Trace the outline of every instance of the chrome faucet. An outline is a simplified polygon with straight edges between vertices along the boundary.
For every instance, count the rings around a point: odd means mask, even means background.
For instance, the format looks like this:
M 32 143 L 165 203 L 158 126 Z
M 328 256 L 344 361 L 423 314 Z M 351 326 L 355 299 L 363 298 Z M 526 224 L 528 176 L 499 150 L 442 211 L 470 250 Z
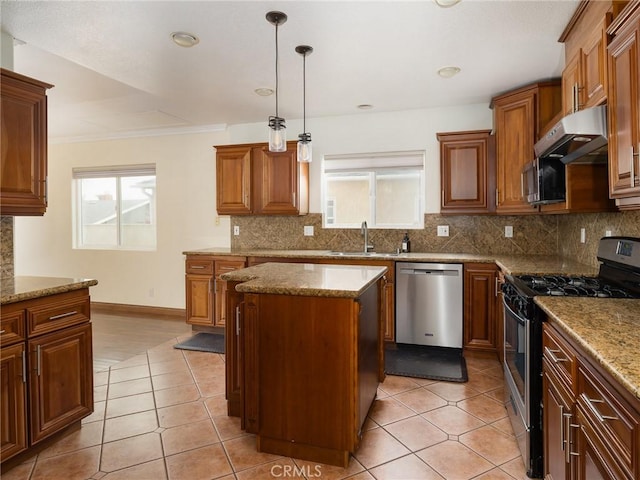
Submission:
M 368 229 L 367 222 L 363 221 L 361 225 L 361 233 L 364 237 L 364 253 L 368 253 L 371 250 L 373 250 L 374 246 L 370 244 L 369 245 L 368 236 Z

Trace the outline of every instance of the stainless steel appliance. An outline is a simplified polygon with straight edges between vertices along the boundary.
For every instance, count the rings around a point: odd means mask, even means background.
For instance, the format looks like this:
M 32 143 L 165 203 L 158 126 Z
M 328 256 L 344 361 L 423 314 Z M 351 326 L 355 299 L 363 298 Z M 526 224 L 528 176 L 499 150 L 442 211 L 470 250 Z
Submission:
M 436 346 L 455 348 L 462 348 L 463 309 L 463 277 L 461 264 L 415 263 L 397 262 L 396 267 L 396 343 Z
M 535 295 L 588 296 L 602 298 L 640 298 L 640 238 L 616 237 L 604 237 L 600 241 L 597 257 L 601 263 L 598 277 L 578 277 L 557 275 L 539 276 L 528 275 L 516 276 L 506 276 L 503 288 L 504 318 L 504 353 L 505 397 L 507 410 L 523 456 L 528 476 L 539 479 L 542 475 L 543 463 L 542 416 L 542 315 L 534 302 Z
M 549 130 L 534 146 L 535 155 L 539 158 L 553 158 L 560 159 L 565 164 L 577 161 L 581 163 L 606 162 L 608 153 L 607 146 L 607 121 L 606 106 L 602 105 L 578 111 L 564 117 Z
M 523 197 L 531 204 L 547 204 L 565 201 L 566 193 L 565 171 L 566 169 L 565 164 L 560 160 L 553 158 L 536 158 L 535 160 L 526 164 L 523 169 L 522 176 Z

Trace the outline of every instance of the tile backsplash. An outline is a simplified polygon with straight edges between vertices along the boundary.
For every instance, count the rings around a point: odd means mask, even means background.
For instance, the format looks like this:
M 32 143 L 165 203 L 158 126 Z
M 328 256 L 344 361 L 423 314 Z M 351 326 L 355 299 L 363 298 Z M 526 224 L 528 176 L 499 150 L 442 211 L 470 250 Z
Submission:
M 14 276 L 14 218 L 11 216 L 2 216 L 0 219 L 0 245 L 1 277 Z
M 408 230 L 412 251 L 487 254 L 557 254 L 558 222 L 556 216 L 444 216 L 437 214 L 427 214 L 425 218 L 425 227 L 421 230 Z M 319 249 L 349 251 L 363 250 L 363 239 L 359 228 L 347 229 L 322 228 L 322 214 L 310 214 L 301 217 L 278 216 L 232 216 L 230 229 L 237 225 L 240 229 L 240 236 L 231 235 L 231 249 Z M 400 246 L 405 230 L 369 229 L 369 241 L 377 252 L 394 252 Z M 437 237 L 437 225 L 449 225 L 449 237 Z M 314 226 L 314 236 L 303 236 L 304 226 Z M 513 226 L 513 238 L 504 238 L 505 226 Z
M 640 237 L 640 211 L 603 213 L 556 215 L 493 216 L 444 216 L 437 214 L 426 214 L 424 230 L 409 230 L 412 251 L 431 252 L 489 254 L 521 254 L 558 255 L 597 267 L 598 262 L 596 257 L 599 239 L 609 231 L 616 236 Z M 322 214 L 311 214 L 298 217 L 236 216 L 231 217 L 231 230 L 235 224 L 240 227 L 240 235 L 234 236 L 231 231 L 231 248 L 236 249 L 319 249 L 349 251 L 359 251 L 364 247 L 360 229 L 322 229 Z M 404 230 L 370 229 L 369 239 L 376 252 L 392 252 L 399 248 Z M 450 237 L 437 237 L 437 225 L 449 225 Z M 314 237 L 303 236 L 304 226 L 314 226 Z M 505 238 L 505 226 L 513 226 L 513 238 Z M 585 228 L 586 243 L 580 243 L 580 228 Z

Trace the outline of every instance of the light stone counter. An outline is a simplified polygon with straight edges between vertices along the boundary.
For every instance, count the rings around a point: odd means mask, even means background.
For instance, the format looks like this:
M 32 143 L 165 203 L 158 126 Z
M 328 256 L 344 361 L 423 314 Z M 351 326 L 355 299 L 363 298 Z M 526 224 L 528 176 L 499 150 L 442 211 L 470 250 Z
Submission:
M 0 292 L 0 304 L 3 305 L 50 295 L 62 293 L 97 285 L 98 281 L 93 279 L 75 278 L 41 277 L 37 276 L 17 276 L 13 277 L 4 277 L 1 279 Z
M 346 253 L 338 255 L 330 250 L 232 250 L 228 248 L 209 248 L 205 249 L 182 252 L 186 255 L 196 255 L 253 257 L 328 259 L 333 260 L 337 263 L 343 264 L 355 259 L 359 260 L 368 259 L 374 261 L 417 262 L 458 263 L 495 263 L 507 274 L 516 275 L 520 274 L 543 275 L 568 275 L 597 276 L 598 268 L 557 256 L 537 255 L 481 255 L 466 253 L 435 253 L 423 252 L 399 254 L 391 253 L 375 253 L 366 255 L 356 252 Z
M 302 296 L 335 297 L 357 298 L 372 284 L 376 282 L 387 271 L 386 267 L 360 266 L 350 265 L 328 264 L 282 263 L 266 263 L 226 273 L 221 276 L 222 280 L 243 282 L 236 286 L 236 291 L 244 293 L 260 293 Z
M 638 353 L 640 346 L 640 299 L 617 299 L 538 296 L 535 301 L 563 331 L 579 345 L 599 364 L 636 397 L 640 400 L 640 360 Z

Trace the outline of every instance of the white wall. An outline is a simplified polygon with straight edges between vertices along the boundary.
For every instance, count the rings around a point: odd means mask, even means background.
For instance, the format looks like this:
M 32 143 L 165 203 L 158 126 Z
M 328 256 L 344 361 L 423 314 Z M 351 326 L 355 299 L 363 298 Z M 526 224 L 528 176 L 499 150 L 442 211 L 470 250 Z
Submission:
M 184 262 L 183 251 L 209 247 L 230 247 L 230 217 L 220 217 L 216 226 L 215 177 L 215 157 L 213 145 L 267 141 L 266 119 L 261 123 L 232 126 L 226 132 L 117 140 L 49 146 L 49 206 L 44 217 L 15 217 L 15 275 L 37 275 L 96 278 L 100 283 L 91 291 L 93 301 L 178 308 L 184 308 Z M 453 108 L 445 108 L 388 113 L 365 113 L 349 116 L 308 119 L 307 124 L 313 138 L 314 158 L 310 171 L 310 212 L 321 212 L 320 167 L 322 155 L 405 150 L 426 150 L 426 209 L 428 213 L 439 212 L 439 148 L 435 132 L 457 131 L 492 128 L 491 111 L 486 104 Z M 156 252 L 77 250 L 72 249 L 71 175 L 73 167 L 145 163 L 156 162 L 158 193 L 158 247 Z M 288 139 L 296 139 L 301 130 L 301 121 L 291 120 L 288 124 Z

